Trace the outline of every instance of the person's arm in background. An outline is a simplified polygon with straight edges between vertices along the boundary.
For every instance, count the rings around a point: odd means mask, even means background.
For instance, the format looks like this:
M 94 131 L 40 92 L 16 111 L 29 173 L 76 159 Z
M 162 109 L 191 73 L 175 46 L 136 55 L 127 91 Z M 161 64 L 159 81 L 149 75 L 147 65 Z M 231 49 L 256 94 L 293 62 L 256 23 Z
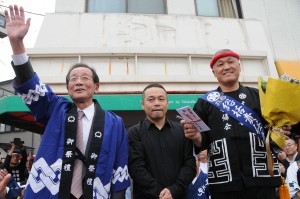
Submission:
M 16 146 L 14 143 L 11 143 L 11 148 L 7 154 L 7 155 L 3 164 L 3 168 L 8 169 L 10 168 L 10 164 L 13 152 L 15 150 Z
M 13 143 L 11 143 L 11 148 L 8 153 L 7 155 L 12 156 L 13 153 L 16 147 L 17 146 Z

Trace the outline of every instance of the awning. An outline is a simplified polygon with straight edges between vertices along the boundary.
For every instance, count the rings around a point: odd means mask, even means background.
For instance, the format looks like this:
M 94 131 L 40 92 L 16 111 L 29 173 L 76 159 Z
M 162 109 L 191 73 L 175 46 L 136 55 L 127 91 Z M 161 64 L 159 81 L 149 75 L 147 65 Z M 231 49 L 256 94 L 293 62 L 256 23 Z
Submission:
M 37 133 L 42 134 L 44 130 L 44 126 L 41 124 L 35 121 L 33 116 L 29 110 L 20 97 L 16 96 L 7 96 L 0 99 L 0 123 L 10 125 L 22 129 Z M 103 109 L 107 110 L 116 111 L 139 111 L 143 110 L 140 103 L 142 97 L 141 94 L 123 94 L 119 95 L 96 95 L 93 97 L 99 101 Z M 169 104 L 169 110 L 175 110 L 178 108 L 185 106 L 189 106 L 193 107 L 197 100 L 201 95 L 199 94 L 168 94 Z
M 300 80 L 300 62 L 295 62 L 281 61 L 277 61 L 276 64 L 277 69 L 279 77 L 283 75 L 283 74 L 287 74 L 291 77 Z

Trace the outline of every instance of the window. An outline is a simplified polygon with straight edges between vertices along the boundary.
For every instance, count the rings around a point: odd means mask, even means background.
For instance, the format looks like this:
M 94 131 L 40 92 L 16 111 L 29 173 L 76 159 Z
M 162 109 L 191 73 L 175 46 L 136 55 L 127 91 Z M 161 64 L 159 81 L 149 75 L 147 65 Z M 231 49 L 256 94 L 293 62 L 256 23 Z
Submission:
M 164 14 L 165 12 L 165 0 L 88 0 L 87 11 L 87 12 L 92 13 L 135 13 L 154 14 Z
M 0 12 L 0 38 L 3 38 L 7 36 L 6 25 L 5 17 L 3 13 Z
M 218 5 L 217 0 L 196 0 L 196 5 L 197 15 L 203 16 L 207 16 L 216 17 L 220 16 L 218 8 Z
M 87 12 L 92 13 L 125 13 L 126 11 L 126 5 L 124 0 L 88 0 L 88 5 Z
M 5 124 L 0 123 L 0 132 L 5 132 Z
M 0 15 L 0 25 L 2 28 L 6 28 L 6 24 L 5 17 L 1 12 Z
M 19 128 L 8 125 L 1 123 L 0 124 L 0 133 L 15 132 L 21 132 L 25 130 Z
M 164 14 L 165 12 L 164 5 L 164 1 L 162 0 L 128 0 L 128 13 L 139 13 L 156 14 Z
M 5 132 L 10 132 L 11 130 L 11 126 L 7 125 L 5 125 Z
M 198 16 L 221 17 L 232 18 L 242 18 L 242 14 L 239 0 L 195 0 L 196 8 L 196 12 Z

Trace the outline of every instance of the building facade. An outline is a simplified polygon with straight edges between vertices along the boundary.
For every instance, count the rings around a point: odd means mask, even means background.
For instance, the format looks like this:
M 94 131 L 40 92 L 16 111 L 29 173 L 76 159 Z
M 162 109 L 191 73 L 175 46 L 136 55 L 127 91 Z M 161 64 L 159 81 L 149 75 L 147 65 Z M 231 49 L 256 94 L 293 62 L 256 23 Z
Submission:
M 245 85 L 257 87 L 257 80 L 259 76 L 268 76 L 277 77 L 283 73 L 289 73 L 292 77 L 300 78 L 300 25 L 300 2 L 296 0 L 283 1 L 279 0 L 150 0 L 56 0 L 55 13 L 46 14 L 34 47 L 27 50 L 34 68 L 43 82 L 49 84 L 57 94 L 66 95 L 65 77 L 69 67 L 73 64 L 79 62 L 84 62 L 95 68 L 99 75 L 101 84 L 98 97 L 104 108 L 112 110 L 123 117 L 128 127 L 145 117 L 139 104 L 141 91 L 147 84 L 155 82 L 163 84 L 170 94 L 170 117 L 174 117 L 176 113 L 175 109 L 187 105 L 193 106 L 200 94 L 216 88 L 218 84 L 209 66 L 210 59 L 217 50 L 227 48 L 235 51 L 241 55 L 241 71 L 240 82 Z

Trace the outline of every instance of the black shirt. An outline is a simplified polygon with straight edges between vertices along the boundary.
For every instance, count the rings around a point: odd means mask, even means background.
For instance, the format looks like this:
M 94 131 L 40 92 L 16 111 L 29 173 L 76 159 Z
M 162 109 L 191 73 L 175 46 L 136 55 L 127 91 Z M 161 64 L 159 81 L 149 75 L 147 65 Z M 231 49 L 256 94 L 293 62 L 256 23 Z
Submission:
M 218 192 L 241 191 L 246 187 L 276 187 L 281 185 L 278 161 L 274 157 L 274 177 L 270 176 L 267 170 L 267 157 L 265 143 L 259 139 L 259 137 L 247 127 L 236 120 L 210 103 L 200 98 L 194 106 L 194 110 L 210 128 L 210 131 L 202 132 L 202 142 L 203 148 L 209 148 L 209 170 L 208 174 L 209 188 L 211 192 Z M 224 93 L 227 95 L 243 104 L 251 109 L 259 116 L 261 121 L 263 120 L 260 110 L 260 104 L 258 90 L 256 89 L 240 85 L 239 89 L 235 91 Z
M 193 155 L 193 145 L 191 141 L 185 138 L 182 125 L 178 123 L 168 120 L 160 131 L 150 120 L 144 119 L 144 120 L 130 128 L 128 131 L 129 135 L 129 171 L 130 175 L 133 180 L 133 194 L 135 199 L 149 199 L 153 198 L 157 199 L 161 191 L 165 188 L 169 189 L 174 199 L 186 198 L 186 191 L 188 186 L 196 175 L 196 170 L 195 159 Z
M 17 166 L 13 167 L 10 166 L 10 164 L 12 156 L 8 155 L 6 157 L 5 161 L 3 165 L 6 170 L 14 177 L 15 181 L 21 183 L 21 184 L 25 183 L 25 178 L 24 171 L 26 167 L 27 155 L 26 150 L 22 150 L 21 153 L 22 157 L 20 162 Z

